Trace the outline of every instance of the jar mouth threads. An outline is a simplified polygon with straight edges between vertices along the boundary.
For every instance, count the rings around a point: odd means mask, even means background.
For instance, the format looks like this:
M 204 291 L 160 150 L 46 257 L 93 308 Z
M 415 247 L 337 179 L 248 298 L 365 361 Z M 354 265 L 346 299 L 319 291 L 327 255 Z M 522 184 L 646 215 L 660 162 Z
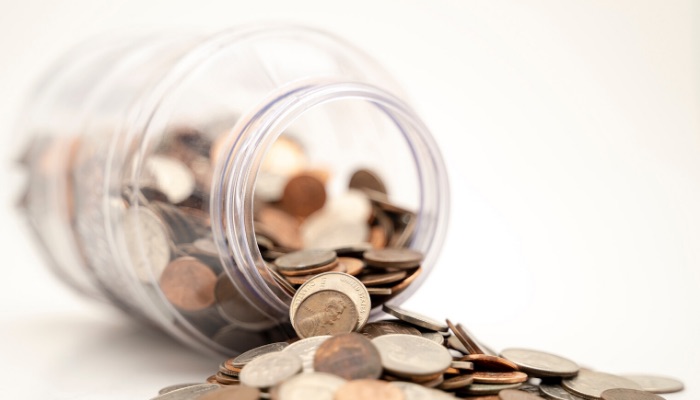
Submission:
M 287 318 L 291 295 L 280 286 L 262 256 L 257 243 L 255 226 L 256 182 L 267 152 L 275 142 L 295 121 L 306 113 L 321 109 L 333 103 L 350 102 L 367 104 L 393 124 L 393 132 L 382 133 L 395 136 L 401 140 L 409 151 L 415 172 L 413 176 L 421 189 L 416 194 L 416 219 L 411 242 L 402 243 L 426 253 L 427 264 L 434 262 L 436 255 L 434 244 L 441 242 L 445 229 L 448 204 L 446 173 L 435 144 L 431 140 L 427 129 L 405 104 L 391 94 L 379 88 L 363 83 L 322 81 L 304 83 L 273 96 L 261 110 L 240 120 L 230 135 L 233 140 L 216 176 L 220 177 L 221 190 L 212 194 L 212 221 L 216 221 L 215 238 L 222 254 L 230 254 L 231 258 L 224 261 L 226 270 L 234 281 L 250 290 L 252 299 L 258 297 L 266 311 L 281 318 Z M 405 291 L 392 298 L 392 302 L 400 302 L 421 284 L 426 276 L 422 274 L 411 283 L 412 290 Z M 392 149 L 387 147 L 385 157 L 392 158 Z M 394 173 L 410 173 L 398 170 Z

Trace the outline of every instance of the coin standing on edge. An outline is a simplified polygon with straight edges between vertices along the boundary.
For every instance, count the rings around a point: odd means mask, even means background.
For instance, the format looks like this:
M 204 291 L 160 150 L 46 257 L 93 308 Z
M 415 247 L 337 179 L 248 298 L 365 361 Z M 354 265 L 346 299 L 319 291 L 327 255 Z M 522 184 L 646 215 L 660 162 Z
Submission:
M 413 325 L 434 331 L 448 331 L 448 326 L 444 323 L 433 319 L 418 313 L 413 312 L 394 305 L 385 304 L 381 307 L 383 311 L 401 320 Z

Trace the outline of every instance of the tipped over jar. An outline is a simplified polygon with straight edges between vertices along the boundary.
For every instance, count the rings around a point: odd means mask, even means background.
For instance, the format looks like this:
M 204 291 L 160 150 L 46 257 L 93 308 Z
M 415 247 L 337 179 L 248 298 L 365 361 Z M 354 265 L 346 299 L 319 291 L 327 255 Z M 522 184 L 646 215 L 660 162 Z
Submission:
M 291 299 L 299 286 L 319 272 L 334 271 L 365 279 L 374 311 L 384 302 L 401 303 L 422 284 L 437 257 L 447 225 L 449 193 L 444 165 L 432 136 L 411 108 L 396 96 L 399 90 L 385 71 L 356 48 L 326 33 L 299 27 L 238 28 L 212 36 L 164 35 L 96 39 L 70 52 L 44 78 L 24 111 L 20 131 L 29 141 L 20 161 L 29 178 L 19 205 L 51 268 L 63 281 L 85 295 L 107 301 L 133 317 L 143 320 L 196 348 L 229 355 L 295 336 L 289 319 Z M 367 250 L 409 248 L 423 254 L 422 264 L 396 270 L 376 262 L 368 267 L 362 256 Z M 283 268 L 275 260 L 306 248 L 335 252 L 334 263 Z

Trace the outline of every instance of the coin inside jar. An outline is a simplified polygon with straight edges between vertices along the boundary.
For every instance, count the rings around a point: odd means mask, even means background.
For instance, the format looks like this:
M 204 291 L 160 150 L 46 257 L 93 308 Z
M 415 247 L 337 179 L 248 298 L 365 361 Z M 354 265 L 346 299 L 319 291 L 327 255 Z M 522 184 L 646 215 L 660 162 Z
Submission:
M 313 336 L 328 335 L 351 332 L 356 328 L 359 317 L 357 310 L 351 299 L 346 295 L 339 291 L 327 290 L 314 293 L 301 302 L 297 310 L 293 324 L 296 331 L 300 338 L 305 338 Z
M 419 266 L 423 259 L 423 254 L 417 251 L 405 248 L 387 248 L 383 249 L 377 249 L 369 250 L 364 253 L 364 257 L 367 264 L 375 267 L 382 268 L 409 269 Z
M 217 278 L 213 271 L 205 264 L 192 257 L 182 257 L 170 262 L 163 272 L 160 279 L 160 286 L 165 296 L 172 304 L 180 309 L 187 311 L 195 311 L 202 310 L 214 304 L 215 298 L 215 287 Z
M 336 260 L 337 256 L 335 252 L 331 250 L 321 250 L 313 249 L 311 250 L 302 250 L 286 254 L 276 259 L 275 264 L 280 272 L 285 271 L 306 271 L 313 268 L 330 264 Z

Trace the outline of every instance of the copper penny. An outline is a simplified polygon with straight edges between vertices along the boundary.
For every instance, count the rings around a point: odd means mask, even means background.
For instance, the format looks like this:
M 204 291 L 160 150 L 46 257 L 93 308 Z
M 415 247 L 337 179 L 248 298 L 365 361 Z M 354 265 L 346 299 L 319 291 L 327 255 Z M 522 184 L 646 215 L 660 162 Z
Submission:
M 331 290 L 323 290 L 315 293 L 306 298 L 300 305 L 295 314 L 293 325 L 297 333 L 300 338 L 306 338 L 314 336 L 329 335 L 352 332 L 357 327 L 357 323 L 359 316 L 354 304 L 350 298 L 342 292 Z
M 500 357 L 483 354 L 470 354 L 460 358 L 459 361 L 471 361 L 474 367 L 474 370 L 478 371 L 501 372 L 517 371 L 519 367 L 510 361 Z
M 422 268 L 420 267 L 411 272 L 409 272 L 410 276 L 391 288 L 393 294 L 397 294 L 400 293 L 413 283 L 422 273 Z
M 498 372 L 479 371 L 475 371 L 471 374 L 475 383 L 501 384 L 521 383 L 527 381 L 528 377 L 526 373 L 520 371 Z
M 388 193 L 385 185 L 379 176 L 373 171 L 366 169 L 360 169 L 355 171 L 351 177 L 349 182 L 348 187 L 352 189 L 361 189 L 359 190 L 368 189 L 385 195 Z
M 213 305 L 215 301 L 215 288 L 217 277 L 211 269 L 205 264 L 192 257 L 181 257 L 169 263 L 163 272 L 160 279 L 160 287 L 168 301 L 179 309 L 186 311 L 199 311 Z
M 376 321 L 368 324 L 359 332 L 370 340 L 376 337 L 389 334 L 406 334 L 418 336 L 422 336 L 419 330 L 410 326 L 393 321 Z
M 198 400 L 227 400 L 231 399 L 242 400 L 257 400 L 260 395 L 260 391 L 256 388 L 240 385 L 242 386 L 233 386 L 219 389 L 208 393 L 195 398 Z
M 470 335 L 466 330 L 460 323 L 455 326 L 449 319 L 446 322 L 450 329 L 461 343 L 463 344 L 470 354 L 483 354 L 485 353 L 477 343 Z
M 609 389 L 601 393 L 601 399 L 604 400 L 664 400 L 663 397 L 657 395 L 652 393 L 640 390 L 628 389 Z
M 438 387 L 443 390 L 454 390 L 468 386 L 474 382 L 474 378 L 470 375 L 461 375 L 454 377 L 446 379 L 441 383 Z
M 499 392 L 498 396 L 502 400 L 540 400 L 543 398 L 538 395 L 521 390 L 507 389 Z
M 215 373 L 215 379 L 217 383 L 224 385 L 235 385 L 240 384 L 240 382 L 238 378 L 227 375 L 220 372 Z
M 375 379 L 380 377 L 382 372 L 382 365 L 379 353 L 372 343 L 365 337 L 357 333 L 347 333 L 334 336 L 324 341 L 317 349 L 314 358 L 314 370 L 318 372 L 326 372 L 349 380 L 362 379 Z
M 398 282 L 402 280 L 407 277 L 408 273 L 407 271 L 399 271 L 395 272 L 375 274 L 367 274 L 359 277 L 360 281 L 367 286 L 373 286 L 384 285 Z
M 281 246 L 294 249 L 299 249 L 303 247 L 303 243 L 301 237 L 299 220 L 295 217 L 281 210 L 268 206 L 260 209 L 257 213 L 257 221 L 267 228 L 266 231 L 272 240 Z
M 346 257 L 338 257 L 338 262 L 345 267 L 345 272 L 351 275 L 356 276 L 364 270 L 365 266 L 364 262 L 358 258 Z
M 316 177 L 309 174 L 301 174 L 290 179 L 285 186 L 280 204 L 283 209 L 295 216 L 302 217 L 306 217 L 319 210 L 323 207 L 326 201 L 326 192 L 324 183 Z
M 339 387 L 335 395 L 334 400 L 348 400 L 371 399 L 394 400 L 404 400 L 405 398 L 402 390 L 388 382 L 370 379 L 361 379 L 348 382 Z
M 387 248 L 383 249 L 374 249 L 366 251 L 363 256 L 368 265 L 380 268 L 410 269 L 419 266 L 423 259 L 423 254 L 417 251 L 405 248 Z

